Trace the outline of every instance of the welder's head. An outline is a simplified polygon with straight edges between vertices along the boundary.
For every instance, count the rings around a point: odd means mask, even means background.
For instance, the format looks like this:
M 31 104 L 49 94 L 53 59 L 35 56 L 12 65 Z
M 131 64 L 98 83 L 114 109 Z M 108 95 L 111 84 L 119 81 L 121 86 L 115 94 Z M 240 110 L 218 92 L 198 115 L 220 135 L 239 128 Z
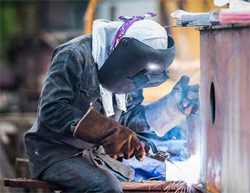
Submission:
M 121 18 L 125 23 L 120 27 L 112 41 L 110 50 L 110 54 L 108 58 L 100 69 L 98 74 L 99 80 L 103 87 L 112 92 L 120 94 L 124 93 L 128 93 L 136 89 L 157 86 L 166 81 L 169 77 L 167 69 L 173 61 L 175 56 L 175 44 L 173 38 L 167 34 L 166 30 L 160 25 L 154 21 L 141 19 L 142 16 L 137 16 L 128 19 L 126 18 Z

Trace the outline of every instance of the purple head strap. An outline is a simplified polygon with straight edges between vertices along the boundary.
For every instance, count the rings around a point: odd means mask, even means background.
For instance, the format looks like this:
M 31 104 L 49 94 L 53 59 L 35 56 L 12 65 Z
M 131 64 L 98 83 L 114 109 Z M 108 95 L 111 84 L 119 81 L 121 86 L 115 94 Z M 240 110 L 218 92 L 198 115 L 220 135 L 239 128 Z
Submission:
M 148 12 L 148 13 L 144 14 L 146 15 L 140 16 L 133 16 L 132 18 L 121 16 L 118 18 L 121 19 L 123 22 L 124 20 L 124 23 L 119 29 L 114 37 L 112 41 L 110 50 L 109 54 L 111 54 L 116 46 L 122 38 L 128 29 L 134 22 L 142 20 L 149 16 L 154 17 L 158 14 Z

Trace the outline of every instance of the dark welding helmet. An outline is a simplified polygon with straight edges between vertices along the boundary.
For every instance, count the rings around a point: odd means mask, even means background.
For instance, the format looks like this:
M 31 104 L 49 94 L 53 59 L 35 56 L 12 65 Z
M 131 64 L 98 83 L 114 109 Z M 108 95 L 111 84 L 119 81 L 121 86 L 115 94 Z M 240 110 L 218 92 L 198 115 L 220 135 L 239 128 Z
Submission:
M 149 87 L 154 87 L 159 85 L 166 81 L 170 77 L 167 69 L 171 64 L 175 57 L 175 44 L 173 38 L 170 36 L 168 36 L 168 49 L 155 49 L 141 42 L 136 39 L 128 37 L 123 37 L 121 40 L 100 69 L 98 75 L 99 81 L 103 87 L 113 93 L 119 94 L 123 94 L 128 93 L 134 90 Z

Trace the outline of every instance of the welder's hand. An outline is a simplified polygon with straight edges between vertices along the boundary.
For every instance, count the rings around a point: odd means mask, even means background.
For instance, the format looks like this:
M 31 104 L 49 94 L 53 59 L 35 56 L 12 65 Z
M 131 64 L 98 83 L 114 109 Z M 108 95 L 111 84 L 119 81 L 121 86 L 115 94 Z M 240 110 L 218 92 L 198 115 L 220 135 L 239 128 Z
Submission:
M 146 153 L 142 144 L 134 132 L 127 128 L 123 126 L 119 126 L 114 128 L 109 129 L 110 131 L 109 130 L 110 135 L 102 140 L 99 144 L 103 146 L 107 154 L 116 157 L 124 157 L 125 159 L 129 159 L 135 156 L 139 161 L 143 161 L 145 158 Z
M 145 112 L 147 121 L 152 129 L 155 131 L 158 136 L 162 136 L 171 129 L 179 124 L 185 117 L 191 113 L 195 113 L 199 107 L 199 85 L 189 85 L 189 77 L 183 76 L 177 83 L 169 94 L 165 96 L 159 100 L 146 106 Z
M 198 84 L 194 85 L 189 85 L 190 78 L 187 76 L 182 76 L 181 78 L 174 87 L 170 94 L 173 95 L 174 98 L 176 103 L 180 109 L 184 114 L 188 115 L 191 113 L 195 113 L 199 108 L 199 86 Z
M 87 112 L 79 122 L 76 127 L 73 135 L 74 137 L 96 145 L 98 146 L 102 145 L 104 148 L 106 153 L 113 157 L 119 156 L 117 157 L 124 157 L 125 159 L 129 159 L 135 156 L 139 161 L 143 161 L 145 158 L 145 152 L 144 148 L 142 144 L 133 131 L 126 127 L 119 124 L 111 119 L 106 117 L 97 111 L 93 108 L 90 108 Z

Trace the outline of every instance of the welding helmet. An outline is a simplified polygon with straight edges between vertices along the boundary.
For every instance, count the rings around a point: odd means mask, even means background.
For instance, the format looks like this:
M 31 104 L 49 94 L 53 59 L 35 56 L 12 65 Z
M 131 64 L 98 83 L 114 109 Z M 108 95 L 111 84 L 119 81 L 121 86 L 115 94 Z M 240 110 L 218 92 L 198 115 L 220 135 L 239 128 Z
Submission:
M 167 34 L 164 28 L 162 27 L 166 36 L 167 46 L 163 49 L 156 49 L 141 41 L 140 42 L 140 37 L 126 36 L 125 33 L 130 26 L 134 23 L 144 19 L 145 18 L 141 19 L 142 16 L 135 16 L 132 18 L 122 18 L 125 24 L 121 26 L 117 33 L 112 42 L 109 56 L 103 65 L 100 69 L 98 73 L 99 82 L 100 82 L 102 86 L 111 92 L 118 94 L 123 94 L 128 93 L 136 89 L 158 86 L 164 82 L 169 78 L 169 74 L 167 69 L 173 61 L 175 56 L 175 44 L 173 38 Z

